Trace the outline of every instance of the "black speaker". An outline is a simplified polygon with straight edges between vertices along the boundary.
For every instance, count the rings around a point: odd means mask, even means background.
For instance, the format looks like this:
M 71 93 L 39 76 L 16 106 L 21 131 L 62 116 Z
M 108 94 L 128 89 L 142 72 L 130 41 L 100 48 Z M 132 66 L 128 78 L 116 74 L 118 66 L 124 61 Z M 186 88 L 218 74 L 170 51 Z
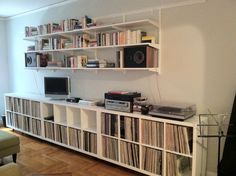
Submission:
M 37 67 L 37 55 L 39 54 L 35 53 L 25 53 L 25 67 Z
M 147 46 L 137 46 L 133 47 L 125 47 L 124 50 L 124 67 L 127 68 L 144 68 L 149 67 L 149 68 L 153 67 L 157 67 L 157 49 Z

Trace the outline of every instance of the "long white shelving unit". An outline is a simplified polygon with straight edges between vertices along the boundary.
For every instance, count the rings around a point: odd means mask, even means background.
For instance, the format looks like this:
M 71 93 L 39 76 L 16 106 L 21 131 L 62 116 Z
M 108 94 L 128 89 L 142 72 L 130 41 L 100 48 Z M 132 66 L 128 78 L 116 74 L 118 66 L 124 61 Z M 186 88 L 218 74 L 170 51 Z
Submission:
M 133 47 L 144 46 L 153 48 L 158 51 L 156 55 L 151 58 L 156 63 L 154 67 L 138 68 L 140 67 L 134 68 L 124 68 L 123 66 L 103 68 L 92 68 L 96 70 L 109 70 L 122 71 L 126 70 L 131 71 L 136 71 L 138 70 L 143 71 L 160 72 L 160 56 L 159 49 L 160 51 L 160 46 L 158 38 L 160 34 L 160 28 L 159 23 L 155 21 L 150 19 L 144 19 L 136 20 L 138 19 L 127 21 L 125 19 L 120 20 L 117 22 L 111 22 L 114 24 L 106 24 L 85 28 L 80 29 L 76 29 L 69 31 L 56 32 L 47 34 L 25 37 L 24 40 L 31 41 L 36 43 L 43 39 L 58 38 L 56 39 L 63 38 L 73 39 L 73 37 L 88 34 L 97 40 L 96 34 L 100 33 L 105 34 L 110 34 L 114 32 L 125 32 L 134 30 L 138 30 L 143 32 L 147 32 L 148 35 L 156 38 L 155 43 L 141 43 L 137 42 L 133 43 L 127 43 L 127 42 L 119 44 L 111 44 L 103 46 L 82 47 L 78 47 L 74 46 L 66 48 L 59 48 L 51 49 L 53 48 L 43 49 L 38 49 L 31 51 L 26 51 L 25 54 L 36 53 L 55 55 L 57 53 L 68 53 L 77 55 L 81 52 L 94 53 L 94 58 L 97 59 L 98 52 L 103 53 L 109 50 L 113 50 L 112 56 L 111 53 L 107 55 L 108 58 L 112 58 L 112 62 L 115 63 L 117 59 L 115 55 L 118 50 L 122 50 L 126 47 Z M 40 70 L 90 70 L 91 68 L 85 68 L 87 67 L 82 68 L 58 67 L 50 67 L 52 66 L 44 67 L 40 67 L 26 67 L 27 69 Z M 103 58 L 98 58 L 98 60 L 103 60 Z M 125 33 L 125 40 L 127 36 Z
M 53 101 L 43 97 L 34 95 L 12 94 L 5 94 L 6 119 L 8 127 L 24 133 L 41 139 L 76 151 L 87 154 L 136 171 L 142 173 L 149 175 L 156 175 L 171 176 L 175 175 L 190 176 L 199 176 L 204 173 L 200 165 L 202 160 L 205 160 L 203 143 L 197 139 L 198 128 L 197 126 L 198 120 L 196 116 L 185 121 L 178 121 L 142 115 L 139 113 L 129 113 L 107 110 L 101 107 L 81 105 L 74 103 L 70 103 L 63 101 Z

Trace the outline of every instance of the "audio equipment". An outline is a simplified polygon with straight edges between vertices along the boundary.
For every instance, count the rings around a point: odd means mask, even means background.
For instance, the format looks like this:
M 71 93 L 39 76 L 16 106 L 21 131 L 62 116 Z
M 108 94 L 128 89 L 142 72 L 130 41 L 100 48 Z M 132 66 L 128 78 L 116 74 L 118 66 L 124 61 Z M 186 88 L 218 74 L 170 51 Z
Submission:
M 25 67 L 37 67 L 37 57 L 38 53 L 25 53 Z
M 126 47 L 124 49 L 124 68 L 147 68 L 158 67 L 158 56 L 157 52 L 158 50 L 149 46 L 144 45 L 144 46 Z
M 141 93 L 135 92 L 116 91 L 111 91 L 109 92 L 104 94 L 105 98 L 105 109 L 120 111 L 127 112 L 133 112 L 133 106 L 134 98 L 141 97 Z

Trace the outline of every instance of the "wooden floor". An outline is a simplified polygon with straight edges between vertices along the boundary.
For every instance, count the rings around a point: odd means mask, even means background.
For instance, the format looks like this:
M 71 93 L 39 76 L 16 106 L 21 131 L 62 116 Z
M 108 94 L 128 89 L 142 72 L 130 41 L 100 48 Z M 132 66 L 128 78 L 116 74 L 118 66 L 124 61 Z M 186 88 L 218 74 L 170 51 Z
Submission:
M 18 132 L 13 132 L 20 137 L 20 144 L 21 150 L 17 157 L 17 162 L 19 165 L 24 176 L 32 176 L 33 173 L 55 173 L 72 172 L 72 176 L 139 176 L 143 175 L 132 171 L 104 161 L 73 151 L 41 140 L 23 134 Z M 4 164 L 12 162 L 12 157 L 4 157 L 3 162 Z M 11 131 L 10 129 L 4 128 L 0 130 Z

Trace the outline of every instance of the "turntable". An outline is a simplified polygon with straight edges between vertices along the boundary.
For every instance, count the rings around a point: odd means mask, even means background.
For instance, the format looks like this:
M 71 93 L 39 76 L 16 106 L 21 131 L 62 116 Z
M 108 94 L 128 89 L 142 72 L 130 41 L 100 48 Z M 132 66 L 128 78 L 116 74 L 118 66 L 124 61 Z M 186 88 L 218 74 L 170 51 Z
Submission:
M 167 118 L 179 120 L 184 120 L 195 115 L 196 113 L 196 105 L 192 104 L 188 104 L 172 103 L 161 103 L 163 104 L 153 105 L 153 109 L 150 111 L 149 110 L 149 115 L 158 117 L 162 117 Z

